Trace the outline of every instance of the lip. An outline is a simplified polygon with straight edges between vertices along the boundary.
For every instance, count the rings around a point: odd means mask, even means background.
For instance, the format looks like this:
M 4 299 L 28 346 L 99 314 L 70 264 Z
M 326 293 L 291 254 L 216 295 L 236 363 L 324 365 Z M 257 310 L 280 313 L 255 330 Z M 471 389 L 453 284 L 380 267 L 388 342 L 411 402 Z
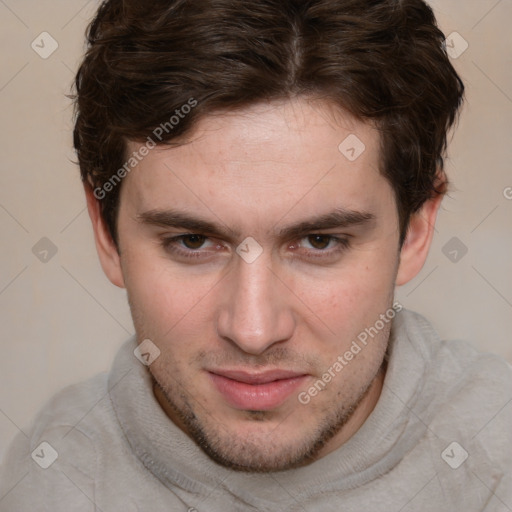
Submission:
M 212 370 L 208 371 L 209 376 L 217 390 L 232 407 L 242 410 L 265 411 L 275 409 L 284 403 L 289 396 L 303 384 L 308 375 L 292 371 L 276 369 L 258 373 L 235 370 Z

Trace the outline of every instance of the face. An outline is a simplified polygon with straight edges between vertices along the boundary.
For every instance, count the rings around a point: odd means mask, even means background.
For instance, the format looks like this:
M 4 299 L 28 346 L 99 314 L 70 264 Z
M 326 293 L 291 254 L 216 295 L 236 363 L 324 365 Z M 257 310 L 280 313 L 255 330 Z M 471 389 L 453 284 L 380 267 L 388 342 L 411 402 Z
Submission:
M 253 471 L 281 470 L 305 464 L 334 450 L 357 430 L 376 404 L 382 385 L 382 369 L 391 321 L 376 323 L 391 309 L 400 253 L 397 210 L 391 186 L 379 171 L 379 135 L 375 129 L 321 103 L 304 99 L 256 106 L 238 112 L 207 117 L 199 123 L 193 133 L 178 147 L 153 149 L 124 180 L 118 219 L 120 284 L 126 287 L 139 341 L 148 338 L 160 349 L 160 356 L 150 365 L 157 397 L 171 419 L 217 461 L 232 468 Z M 365 148 L 358 158 L 350 150 L 344 154 L 338 147 L 351 133 L 364 143 Z M 372 326 L 376 332 L 363 343 L 361 334 Z M 131 143 L 130 152 L 140 147 Z

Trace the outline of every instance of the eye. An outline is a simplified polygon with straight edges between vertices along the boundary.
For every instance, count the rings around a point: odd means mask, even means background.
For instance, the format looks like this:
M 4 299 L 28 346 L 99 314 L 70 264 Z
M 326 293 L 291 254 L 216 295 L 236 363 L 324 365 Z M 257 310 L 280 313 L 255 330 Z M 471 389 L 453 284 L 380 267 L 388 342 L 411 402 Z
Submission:
M 183 235 L 180 237 L 183 244 L 187 249 L 195 250 L 200 249 L 205 242 L 207 238 L 203 235 L 195 234 L 191 234 L 189 235 Z
M 164 238 L 161 243 L 164 249 L 169 253 L 179 258 L 186 259 L 207 257 L 212 255 L 207 253 L 218 251 L 220 249 L 225 248 L 221 245 L 213 242 L 207 236 L 193 233 Z M 204 245 L 209 241 L 209 245 Z
M 326 259 L 335 257 L 350 247 L 350 241 L 348 238 L 325 234 L 311 234 L 301 239 L 302 240 L 298 247 L 304 249 L 305 257 L 308 258 L 322 258 Z M 306 244 L 302 242 L 306 240 Z
M 306 238 L 308 242 L 314 249 L 321 250 L 325 250 L 333 240 L 333 236 L 319 234 L 317 235 L 310 235 Z

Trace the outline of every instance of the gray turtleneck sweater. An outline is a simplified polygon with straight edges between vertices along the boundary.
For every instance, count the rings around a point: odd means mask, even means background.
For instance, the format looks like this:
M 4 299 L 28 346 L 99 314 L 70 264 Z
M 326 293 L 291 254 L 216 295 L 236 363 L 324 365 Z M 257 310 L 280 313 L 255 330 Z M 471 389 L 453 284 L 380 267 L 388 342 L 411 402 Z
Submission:
M 340 448 L 310 465 L 287 471 L 264 474 L 252 474 L 232 471 L 215 463 L 167 417 L 154 397 L 149 372 L 134 356 L 135 339 L 129 340 L 120 350 L 109 373 L 63 390 L 41 410 L 27 436 L 20 434 L 7 452 L 0 478 L 0 512 L 249 512 L 310 512 L 419 512 L 508 512 L 512 511 L 512 369 L 502 358 L 478 352 L 464 342 L 442 342 L 427 321 L 419 315 L 404 310 L 395 317 L 390 340 L 390 355 L 383 389 L 377 405 L 361 428 Z

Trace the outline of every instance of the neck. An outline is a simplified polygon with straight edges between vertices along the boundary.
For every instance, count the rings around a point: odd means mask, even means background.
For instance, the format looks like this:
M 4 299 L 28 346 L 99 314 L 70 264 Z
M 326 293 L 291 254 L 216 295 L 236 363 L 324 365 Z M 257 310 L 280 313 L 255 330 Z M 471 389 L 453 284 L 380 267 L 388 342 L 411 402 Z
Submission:
M 320 459 L 339 448 L 353 436 L 365 422 L 372 412 L 377 404 L 379 400 L 382 390 L 387 368 L 387 359 L 385 358 L 376 375 L 357 406 L 354 411 L 338 433 L 331 439 L 324 446 L 318 453 L 314 460 Z

